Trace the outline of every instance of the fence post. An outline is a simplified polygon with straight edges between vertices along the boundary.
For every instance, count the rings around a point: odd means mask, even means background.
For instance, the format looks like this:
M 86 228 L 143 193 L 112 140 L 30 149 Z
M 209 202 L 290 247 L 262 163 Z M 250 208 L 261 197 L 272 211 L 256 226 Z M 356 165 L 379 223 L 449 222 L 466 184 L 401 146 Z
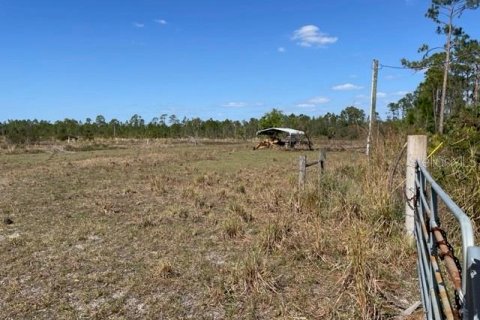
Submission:
M 326 151 L 324 148 L 320 149 L 319 158 L 319 160 L 320 172 L 323 173 L 325 169 L 326 155 Z
M 414 204 L 412 200 L 416 194 L 415 185 L 415 180 L 416 174 L 415 169 L 415 162 L 418 161 L 426 166 L 427 150 L 427 135 L 409 135 L 407 142 L 407 152 L 406 175 L 406 185 L 405 194 L 407 198 L 405 208 L 405 227 L 407 236 L 413 239 L 414 227 L 414 211 L 413 206 Z
M 305 184 L 306 172 L 306 156 L 300 156 L 299 161 L 299 187 L 300 189 L 304 189 Z

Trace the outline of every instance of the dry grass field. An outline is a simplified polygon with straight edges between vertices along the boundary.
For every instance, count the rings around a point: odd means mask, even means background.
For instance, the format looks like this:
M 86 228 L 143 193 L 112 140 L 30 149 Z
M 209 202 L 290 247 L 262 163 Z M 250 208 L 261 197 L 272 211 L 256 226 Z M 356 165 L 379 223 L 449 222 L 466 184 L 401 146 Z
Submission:
M 309 160 L 317 159 L 317 152 L 291 152 L 271 150 L 252 151 L 250 144 L 177 145 L 156 142 L 114 146 L 106 148 L 70 147 L 70 151 L 0 154 L 0 319 L 394 319 L 406 308 L 419 299 L 416 278 L 415 253 L 402 236 L 402 201 L 392 196 L 387 187 L 388 166 L 395 156 L 383 149 L 370 167 L 364 155 L 357 152 L 330 152 L 327 156 L 327 171 L 319 179 L 316 168 L 308 168 L 307 187 L 301 192 L 297 186 L 298 157 L 306 153 Z

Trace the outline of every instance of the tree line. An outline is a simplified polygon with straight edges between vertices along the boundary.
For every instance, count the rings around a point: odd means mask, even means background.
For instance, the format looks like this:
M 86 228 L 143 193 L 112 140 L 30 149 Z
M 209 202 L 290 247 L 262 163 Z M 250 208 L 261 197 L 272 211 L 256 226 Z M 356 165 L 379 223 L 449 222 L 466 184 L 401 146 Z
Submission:
M 10 120 L 0 123 L 0 133 L 8 143 L 17 144 L 29 144 L 52 139 L 64 140 L 81 138 L 87 140 L 92 140 L 98 138 L 184 138 L 189 137 L 226 139 L 224 138 L 247 139 L 254 137 L 259 130 L 271 127 L 290 127 L 305 131 L 312 136 L 324 136 L 330 138 L 358 138 L 365 134 L 366 120 L 364 111 L 350 105 L 339 113 L 341 114 L 328 113 L 323 116 L 313 117 L 303 114 L 297 115 L 293 114 L 287 115 L 275 108 L 259 119 L 255 118 L 241 121 L 192 118 L 185 118 L 181 120 L 175 115 L 163 114 L 147 122 L 137 113 L 125 122 L 114 119 L 107 121 L 104 116 L 99 115 L 94 119 L 88 118 L 84 121 L 69 119 L 53 122 L 42 120 Z

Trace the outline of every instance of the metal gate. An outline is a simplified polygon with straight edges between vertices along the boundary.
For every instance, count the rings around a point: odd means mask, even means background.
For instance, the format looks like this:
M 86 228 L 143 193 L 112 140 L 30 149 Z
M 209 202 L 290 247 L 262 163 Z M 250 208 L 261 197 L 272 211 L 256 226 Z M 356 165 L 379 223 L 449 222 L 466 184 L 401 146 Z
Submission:
M 430 320 L 457 319 L 480 320 L 480 247 L 474 246 L 474 235 L 471 221 L 459 207 L 443 190 L 435 181 L 426 169 L 417 160 L 416 164 L 415 195 L 413 199 L 406 199 L 414 207 L 415 217 L 415 227 L 414 231 L 418 255 L 417 265 L 422 298 L 426 319 Z M 455 217 L 460 226 L 462 245 L 462 260 L 457 259 L 454 249 L 447 239 L 447 235 L 442 228 L 438 213 L 439 201 L 443 202 L 449 213 Z

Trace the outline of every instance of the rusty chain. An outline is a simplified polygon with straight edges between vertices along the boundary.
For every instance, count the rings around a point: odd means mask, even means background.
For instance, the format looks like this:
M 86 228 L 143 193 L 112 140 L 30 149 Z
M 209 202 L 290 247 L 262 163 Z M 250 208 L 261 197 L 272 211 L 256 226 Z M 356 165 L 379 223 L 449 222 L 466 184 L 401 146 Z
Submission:
M 407 192 L 405 189 L 403 194 L 407 204 L 412 210 L 416 210 L 417 204 L 416 206 L 417 200 L 416 192 L 411 198 L 408 197 Z M 412 204 L 413 201 L 413 206 Z
M 442 234 L 443 240 L 438 242 L 435 238 L 435 245 L 432 249 L 431 255 L 438 257 L 443 261 L 446 255 L 452 258 L 458 270 L 460 278 L 462 278 L 462 267 L 459 259 L 455 256 L 453 247 L 448 240 L 446 232 L 440 226 L 440 222 L 438 216 L 434 217 L 437 227 L 430 228 L 430 223 L 427 224 L 429 230 L 432 234 L 434 231 L 438 231 Z M 417 188 L 413 196 L 410 199 L 407 194 L 407 190 L 404 191 L 404 195 L 407 205 L 418 214 L 418 201 L 417 193 L 419 192 L 419 188 Z M 455 288 L 455 297 L 454 297 L 457 310 L 462 314 L 463 308 L 463 302 L 457 290 Z M 443 244 L 447 246 L 448 252 L 444 253 L 442 252 L 438 252 L 438 247 Z M 424 218 L 426 218 L 426 222 L 430 220 L 429 216 Z
M 438 231 L 442 234 L 443 240 L 441 241 L 435 241 L 436 245 L 433 252 L 432 252 L 434 256 L 437 256 L 443 261 L 446 255 L 452 258 L 458 270 L 459 276 L 462 279 L 462 267 L 459 259 L 455 256 L 453 247 L 448 240 L 446 232 L 442 228 L 438 226 L 438 227 L 431 228 L 431 232 Z M 457 310 L 462 311 L 463 307 L 463 304 L 457 290 L 455 290 L 455 301 Z M 441 252 L 439 254 L 438 250 L 439 246 L 443 244 L 447 246 L 448 252 L 445 253 Z

